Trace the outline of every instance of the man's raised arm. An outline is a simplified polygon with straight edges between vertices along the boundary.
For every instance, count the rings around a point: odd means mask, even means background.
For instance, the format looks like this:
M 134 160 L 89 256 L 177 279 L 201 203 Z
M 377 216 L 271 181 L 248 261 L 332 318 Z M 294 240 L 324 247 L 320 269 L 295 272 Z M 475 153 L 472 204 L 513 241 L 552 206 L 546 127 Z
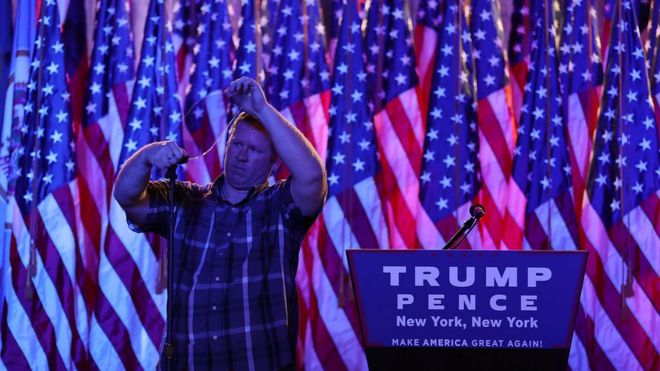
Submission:
M 311 215 L 320 209 L 327 193 L 327 187 L 325 170 L 318 155 L 311 144 L 295 126 L 289 122 L 272 106 L 267 102 L 263 90 L 256 81 L 246 77 L 242 77 L 232 82 L 226 91 L 233 99 L 241 110 L 257 118 L 264 126 L 269 133 L 277 153 L 292 174 L 291 187 L 292 196 L 296 205 L 304 215 Z
M 184 156 L 183 150 L 174 142 L 155 142 L 146 145 L 139 150 L 128 159 L 120 170 L 115 183 L 114 197 L 130 218 L 139 225 L 143 225 L 146 221 L 146 217 L 149 209 L 149 199 L 146 191 L 153 165 L 161 170 L 166 169 L 175 164 Z

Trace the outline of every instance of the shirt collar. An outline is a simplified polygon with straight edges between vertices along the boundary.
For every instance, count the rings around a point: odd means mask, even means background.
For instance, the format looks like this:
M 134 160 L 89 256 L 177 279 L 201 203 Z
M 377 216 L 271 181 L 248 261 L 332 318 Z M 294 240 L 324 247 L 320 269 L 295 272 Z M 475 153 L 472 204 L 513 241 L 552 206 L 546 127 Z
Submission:
M 220 174 L 214 181 L 212 185 L 212 191 L 217 200 L 227 203 L 232 204 L 223 198 L 221 194 L 221 188 L 225 181 L 225 173 Z M 268 185 L 267 181 L 261 184 L 251 187 L 245 198 L 239 202 L 235 204 L 236 206 L 244 204 L 254 196 L 264 190 Z

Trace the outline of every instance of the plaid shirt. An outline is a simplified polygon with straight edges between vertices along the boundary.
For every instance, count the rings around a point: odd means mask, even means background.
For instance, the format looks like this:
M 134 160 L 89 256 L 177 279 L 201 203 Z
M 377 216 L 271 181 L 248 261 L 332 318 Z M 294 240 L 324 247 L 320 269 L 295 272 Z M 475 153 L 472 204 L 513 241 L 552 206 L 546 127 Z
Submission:
M 303 216 L 294 203 L 290 191 L 290 179 L 271 186 L 254 187 L 243 202 L 233 205 L 222 199 L 219 191 L 225 176 L 220 176 L 214 183 L 204 187 L 186 182 L 177 182 L 174 196 L 176 211 L 174 253 L 174 301 L 176 316 L 174 323 L 175 368 L 238 370 L 271 370 L 293 365 L 295 361 L 295 345 L 298 326 L 298 311 L 295 279 L 301 242 L 316 216 Z M 169 228 L 168 223 L 169 185 L 166 180 L 150 182 L 147 188 L 150 200 L 150 209 L 146 224 L 139 227 L 129 221 L 134 231 L 141 232 L 155 232 L 168 238 Z

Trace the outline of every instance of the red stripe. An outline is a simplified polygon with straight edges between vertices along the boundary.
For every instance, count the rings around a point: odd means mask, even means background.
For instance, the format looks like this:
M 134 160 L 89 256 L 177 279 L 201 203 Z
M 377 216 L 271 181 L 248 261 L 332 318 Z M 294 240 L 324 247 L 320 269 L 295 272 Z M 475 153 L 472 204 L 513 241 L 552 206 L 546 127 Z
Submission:
M 433 67 L 435 64 L 436 55 L 434 52 L 428 62 L 428 71 L 421 71 L 418 67 L 419 81 L 416 90 L 418 95 L 420 111 L 424 127 L 426 127 L 426 123 L 428 111 L 430 92 L 432 85 Z M 431 43 L 423 37 L 427 28 L 424 24 L 419 24 L 414 28 L 415 52 L 415 60 L 419 63 L 423 49 L 428 48 L 433 48 L 435 51 L 436 45 L 428 45 Z M 434 29 L 433 32 L 437 32 Z
M 313 342 L 317 356 L 321 364 L 326 365 L 332 365 L 340 370 L 346 369 L 342 359 L 339 355 L 338 351 L 319 313 L 318 307 L 318 303 L 315 291 L 313 285 L 310 285 L 309 296 L 310 300 L 309 321 Z M 304 264 L 307 275 L 310 279 L 310 284 L 313 276 L 313 260 L 314 258 L 310 250 L 302 256 L 304 256 Z M 313 247 L 304 245 L 303 248 L 308 250 Z
M 584 347 L 588 357 L 589 369 L 594 370 L 615 370 L 614 366 L 611 363 L 595 338 L 595 326 L 593 320 L 587 316 L 581 304 L 577 309 L 575 324 L 575 331 L 580 339 Z
M 319 234 L 317 250 L 326 275 L 334 290 L 334 296 L 339 303 L 343 303 L 342 309 L 350 322 L 355 334 L 360 334 L 359 320 L 352 294 L 348 272 L 343 267 L 342 257 L 338 256 L 337 249 L 330 239 L 326 228 L 325 223 L 319 223 Z
M 421 170 L 422 149 L 418 143 L 413 128 L 414 123 L 409 120 L 405 109 L 399 99 L 394 99 L 386 105 L 385 109 L 389 118 L 390 118 L 391 126 L 395 132 L 398 139 L 406 153 L 404 154 L 407 156 L 416 176 L 419 177 Z
M 354 188 L 349 188 L 336 196 L 337 200 L 343 211 L 344 218 L 348 224 L 350 224 L 351 230 L 358 243 L 359 246 L 351 246 L 351 248 L 379 248 L 379 243 L 373 230 L 363 205 L 357 195 Z M 336 233 L 341 233 L 341 231 L 337 231 Z
M 114 98 L 116 106 L 120 119 L 123 130 L 126 128 L 128 115 L 130 106 L 130 94 L 127 87 L 125 82 L 121 82 L 112 86 L 112 91 Z
M 150 293 L 140 273 L 140 269 L 117 236 L 113 229 L 110 226 L 107 233 L 107 238 L 104 250 L 109 261 L 133 298 L 139 298 L 139 300 L 132 300 L 137 312 L 137 314 L 154 345 L 158 348 L 162 339 L 162 330 L 165 326 L 165 322 L 152 298 Z
M 3 304 L 1 312 L 2 314 L 2 318 L 0 326 L 0 333 L 2 346 L 0 356 L 3 366 L 10 370 L 27 370 L 31 368 L 21 349 L 15 339 L 8 326 L 7 303 L 3 300 L 2 304 Z
M 401 192 L 389 164 L 386 160 L 382 160 L 381 163 L 382 172 L 375 177 L 376 183 L 379 187 L 383 205 L 389 204 L 389 207 L 384 210 L 391 242 L 393 239 L 392 234 L 398 231 L 407 248 L 418 248 L 420 244 L 417 238 L 415 229 L 415 217 L 409 209 Z M 386 158 L 379 143 L 380 159 Z M 393 216 L 392 209 L 397 211 Z
M 503 235 L 503 240 L 507 247 L 512 250 L 518 250 L 522 249 L 523 230 L 521 230 L 514 218 L 507 209 L 506 213 L 504 226 L 507 226 L 507 231 Z
M 625 314 L 625 319 L 622 309 L 622 303 L 621 296 L 608 277 L 605 273 L 600 257 L 594 248 L 588 240 L 584 239 L 584 246 L 589 253 L 587 263 L 587 273 L 593 283 L 598 297 L 613 324 L 644 369 L 652 369 L 652 365 L 656 364 L 658 357 L 658 353 L 654 346 L 634 316 L 630 313 Z
M 627 263 L 632 265 L 632 271 L 639 284 L 651 301 L 656 311 L 660 310 L 660 301 L 652 298 L 660 298 L 660 279 L 644 254 L 639 250 L 638 246 L 630 232 L 624 223 L 625 217 L 624 220 L 613 225 L 608 232 L 610 239 L 618 252 Z
M 657 235 L 660 235 L 660 200 L 655 193 L 651 195 L 640 204 L 640 206 L 644 212 L 651 222 Z
M 497 154 L 496 159 L 500 166 L 501 170 L 505 177 L 505 180 L 511 173 L 512 163 L 512 159 L 506 139 L 499 122 L 488 99 L 483 99 L 478 102 L 478 106 L 477 110 L 478 114 L 478 121 L 479 129 L 484 135 L 494 153 Z
M 478 200 L 488 212 L 485 214 L 480 223 L 480 230 L 487 230 L 488 233 L 493 241 L 494 245 L 493 247 L 499 247 L 502 241 L 505 230 L 503 227 L 504 225 L 504 215 L 500 215 L 496 204 L 488 188 L 484 186 L 480 191 Z

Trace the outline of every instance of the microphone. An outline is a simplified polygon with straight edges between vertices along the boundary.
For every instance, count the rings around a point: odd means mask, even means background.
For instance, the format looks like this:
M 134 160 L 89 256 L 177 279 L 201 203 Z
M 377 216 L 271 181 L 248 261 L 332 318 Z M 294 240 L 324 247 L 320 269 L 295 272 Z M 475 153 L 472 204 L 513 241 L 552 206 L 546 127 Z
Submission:
M 485 209 L 482 205 L 478 204 L 473 204 L 469 210 L 471 216 L 462 226 L 456 233 L 447 243 L 443 248 L 443 250 L 452 249 L 456 248 L 465 238 L 471 231 L 474 227 L 485 214 Z
M 171 180 L 176 178 L 176 170 L 177 166 L 183 164 L 187 163 L 189 159 L 189 155 L 185 154 L 179 160 L 176 164 L 170 166 L 167 171 L 165 177 Z

